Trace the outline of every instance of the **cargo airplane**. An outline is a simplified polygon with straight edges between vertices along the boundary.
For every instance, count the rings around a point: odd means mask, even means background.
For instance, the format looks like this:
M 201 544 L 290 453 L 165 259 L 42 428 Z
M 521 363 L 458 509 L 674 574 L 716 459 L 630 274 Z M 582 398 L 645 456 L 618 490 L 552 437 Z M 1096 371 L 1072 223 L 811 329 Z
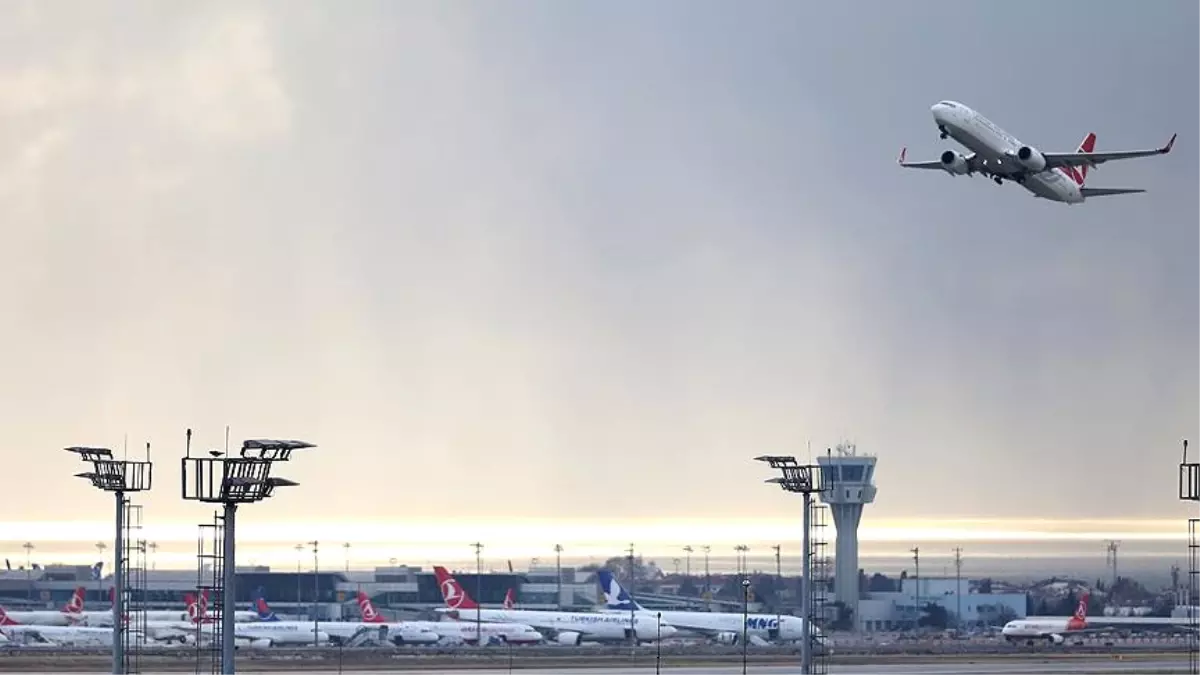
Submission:
M 1141 150 L 1104 152 L 1095 152 L 1096 134 L 1088 133 L 1074 152 L 1044 152 L 1023 143 L 971 108 L 954 101 L 941 101 L 932 106 L 931 112 L 943 139 L 949 136 L 972 152 L 966 156 L 954 150 L 945 150 L 938 160 L 906 162 L 906 147 L 900 151 L 899 164 L 906 168 L 941 169 L 954 176 L 980 174 L 991 178 L 999 185 L 1006 179 L 1021 185 L 1036 197 L 1068 204 L 1081 203 L 1092 197 L 1146 192 L 1137 188 L 1094 188 L 1085 186 L 1089 168 L 1111 161 L 1159 155 L 1169 153 L 1176 139 L 1174 134 L 1163 147 Z

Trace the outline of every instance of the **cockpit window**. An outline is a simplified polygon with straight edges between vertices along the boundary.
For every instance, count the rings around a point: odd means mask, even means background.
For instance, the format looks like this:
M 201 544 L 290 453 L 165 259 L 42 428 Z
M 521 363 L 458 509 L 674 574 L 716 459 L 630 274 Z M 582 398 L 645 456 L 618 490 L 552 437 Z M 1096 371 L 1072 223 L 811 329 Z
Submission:
M 941 100 L 940 105 L 946 106 L 951 108 L 955 108 L 957 107 L 955 103 L 950 101 L 942 101 Z

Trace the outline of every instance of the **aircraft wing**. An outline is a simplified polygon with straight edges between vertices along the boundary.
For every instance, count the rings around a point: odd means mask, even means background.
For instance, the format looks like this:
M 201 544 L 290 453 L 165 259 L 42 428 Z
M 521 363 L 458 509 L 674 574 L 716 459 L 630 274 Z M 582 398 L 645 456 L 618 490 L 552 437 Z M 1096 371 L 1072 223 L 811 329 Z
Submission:
M 1092 167 L 1110 161 L 1152 156 L 1169 153 L 1176 139 L 1177 134 L 1173 134 L 1167 144 L 1159 148 L 1143 150 L 1083 153 L 1042 153 L 1046 160 L 1047 168 L 1074 166 L 1087 166 Z
M 908 168 L 933 169 L 942 169 L 943 167 L 940 160 L 921 161 L 911 162 L 906 162 L 906 153 L 907 147 L 901 149 L 901 152 L 897 162 L 902 166 Z
M 1084 198 L 1100 196 L 1128 194 L 1141 193 L 1146 192 L 1146 189 L 1126 188 L 1088 188 L 1087 187 L 1079 189 Z

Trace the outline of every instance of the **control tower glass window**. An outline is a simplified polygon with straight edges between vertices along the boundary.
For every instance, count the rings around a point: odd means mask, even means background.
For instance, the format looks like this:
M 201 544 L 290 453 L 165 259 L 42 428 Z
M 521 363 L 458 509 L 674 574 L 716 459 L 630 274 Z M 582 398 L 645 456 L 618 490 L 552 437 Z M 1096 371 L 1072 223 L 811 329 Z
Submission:
M 863 480 L 865 472 L 865 466 L 861 465 L 843 465 L 841 468 L 841 477 L 844 482 L 859 482 Z

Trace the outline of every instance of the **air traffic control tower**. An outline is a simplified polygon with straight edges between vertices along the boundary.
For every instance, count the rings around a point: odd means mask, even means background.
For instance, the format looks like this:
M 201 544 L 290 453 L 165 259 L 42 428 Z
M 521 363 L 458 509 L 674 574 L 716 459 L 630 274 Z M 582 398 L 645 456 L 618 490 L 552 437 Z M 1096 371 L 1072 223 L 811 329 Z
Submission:
M 854 626 L 859 624 L 858 607 L 859 595 L 858 530 L 864 505 L 875 501 L 876 488 L 873 482 L 876 457 L 858 454 L 853 443 L 841 443 L 825 456 L 817 457 L 822 483 L 821 501 L 830 507 L 836 531 L 835 570 L 835 597 L 850 611 Z

